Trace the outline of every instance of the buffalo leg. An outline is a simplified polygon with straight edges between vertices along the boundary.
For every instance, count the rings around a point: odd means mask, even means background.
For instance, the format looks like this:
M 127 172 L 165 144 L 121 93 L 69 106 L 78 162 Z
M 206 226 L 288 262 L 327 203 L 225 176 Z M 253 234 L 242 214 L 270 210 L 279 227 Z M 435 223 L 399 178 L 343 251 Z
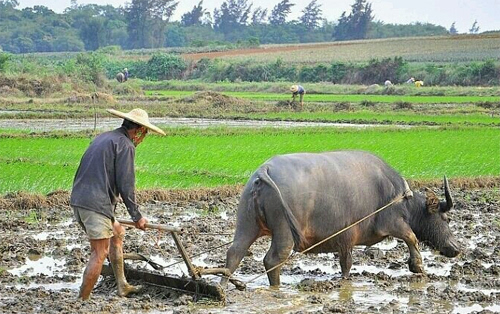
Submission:
M 242 194 L 238 208 L 237 224 L 235 233 L 233 243 L 227 252 L 226 259 L 226 264 L 225 266 L 232 275 L 241 261 L 247 253 L 250 246 L 254 243 L 256 239 L 263 235 L 264 235 L 260 224 L 258 223 L 259 219 L 256 215 L 257 214 L 256 205 L 252 199 L 251 191 L 249 186 L 247 186 Z M 222 277 L 220 285 L 227 286 L 229 279 L 228 277 Z
M 237 227 L 233 243 L 227 252 L 226 261 L 226 267 L 232 275 L 245 255 L 247 254 L 249 248 L 255 241 L 258 238 L 263 234 L 259 224 L 253 222 L 255 218 L 253 210 L 247 210 L 249 207 L 249 196 L 241 197 L 247 201 L 241 201 L 239 205 L 238 212 Z M 229 279 L 228 277 L 222 277 L 221 285 L 226 286 Z
M 289 237 L 281 237 L 278 235 L 273 235 L 271 246 L 264 259 L 264 265 L 266 269 L 269 282 L 271 287 L 278 287 L 280 284 L 280 271 L 282 266 L 280 264 L 284 262 L 288 258 L 291 251 L 293 247 L 293 240 Z
M 352 268 L 352 247 L 343 247 L 339 249 L 339 257 L 341 269 L 342 277 L 346 279 L 347 278 L 349 277 L 351 266 Z
M 404 241 L 408 247 L 410 253 L 410 257 L 408 262 L 410 271 L 414 273 L 424 273 L 422 258 L 418 246 L 418 241 L 415 235 L 409 225 L 401 220 L 399 220 L 395 225 L 394 230 L 389 234 Z
M 247 253 L 249 248 L 257 238 L 257 236 L 251 237 L 252 236 L 246 237 L 244 236 L 235 240 L 227 252 L 226 263 L 225 267 L 229 270 L 232 275 L 238 266 L 243 258 Z M 221 285 L 226 286 L 229 279 L 228 277 L 222 277 L 221 281 Z

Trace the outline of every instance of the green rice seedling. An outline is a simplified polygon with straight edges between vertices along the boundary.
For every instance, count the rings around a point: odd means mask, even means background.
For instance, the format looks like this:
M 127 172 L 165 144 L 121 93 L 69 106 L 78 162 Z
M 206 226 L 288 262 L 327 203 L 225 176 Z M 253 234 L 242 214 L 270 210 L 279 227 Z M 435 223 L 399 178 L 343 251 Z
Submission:
M 445 174 L 449 177 L 472 178 L 486 176 L 497 176 L 500 172 L 500 155 L 492 153 L 500 151 L 500 133 L 496 127 L 444 127 L 376 128 L 372 127 L 350 128 L 304 128 L 282 129 L 267 128 L 253 129 L 214 128 L 204 129 L 166 129 L 168 135 L 164 137 L 151 135 L 137 148 L 136 157 L 137 185 L 139 189 L 209 187 L 243 184 L 258 166 L 274 155 L 298 152 L 317 152 L 344 149 L 366 150 L 378 154 L 406 177 L 416 179 L 431 179 L 440 178 Z M 34 137 L 3 138 L 0 150 L 0 194 L 16 191 L 26 191 L 36 193 L 48 193 L 55 190 L 69 190 L 79 161 L 89 142 L 87 137 L 45 138 Z
M 27 216 L 24 217 L 24 221 L 31 224 L 39 223 L 40 221 L 40 219 L 38 211 L 34 210 L 30 210 Z
M 357 94 L 307 94 L 305 100 L 312 102 L 350 102 L 358 103 L 370 101 L 376 103 L 388 103 L 405 102 L 417 104 L 433 104 L 448 103 L 463 104 L 483 102 L 498 102 L 498 96 L 436 96 L 414 95 L 379 95 Z M 280 93 L 236 92 L 228 91 L 224 91 L 223 94 L 230 96 L 246 99 L 265 101 L 277 101 L 290 98 L 290 94 L 284 92 Z M 147 96 L 155 96 L 160 95 L 164 96 L 177 97 L 192 95 L 195 92 L 189 91 L 161 90 L 163 91 L 144 91 Z

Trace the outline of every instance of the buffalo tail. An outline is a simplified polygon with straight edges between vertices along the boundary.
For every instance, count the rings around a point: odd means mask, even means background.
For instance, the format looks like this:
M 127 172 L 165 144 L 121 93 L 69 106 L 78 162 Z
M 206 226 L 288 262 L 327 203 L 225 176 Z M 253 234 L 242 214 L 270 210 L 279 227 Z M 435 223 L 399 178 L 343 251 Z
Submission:
M 288 224 L 291 230 L 292 235 L 295 246 L 300 252 L 307 247 L 308 242 L 307 240 L 301 231 L 299 224 L 287 202 L 285 201 L 281 192 L 279 188 L 272 178 L 268 175 L 268 167 L 264 166 L 259 169 L 257 173 L 257 178 L 254 182 L 253 191 L 254 197 L 257 190 L 259 186 L 259 181 L 263 181 L 273 189 L 276 193 L 279 199 L 282 204 L 283 213 Z

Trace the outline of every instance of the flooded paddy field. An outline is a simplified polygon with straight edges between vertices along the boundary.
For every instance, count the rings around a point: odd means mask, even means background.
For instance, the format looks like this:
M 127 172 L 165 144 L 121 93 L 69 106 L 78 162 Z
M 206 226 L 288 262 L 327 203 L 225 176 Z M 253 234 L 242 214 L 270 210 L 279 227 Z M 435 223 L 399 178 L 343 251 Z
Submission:
M 190 127 L 197 128 L 220 127 L 244 127 L 253 128 L 262 127 L 271 128 L 314 127 L 320 126 L 325 127 L 346 127 L 353 128 L 376 127 L 384 127 L 384 124 L 363 124 L 341 123 L 317 122 L 277 121 L 253 120 L 212 119 L 206 118 L 179 118 L 165 117 L 163 118 L 149 118 L 152 123 L 169 127 Z M 0 119 L 0 128 L 27 130 L 34 132 L 59 130 L 60 131 L 79 131 L 91 129 L 95 123 L 96 130 L 105 131 L 116 128 L 117 119 L 110 117 L 99 118 L 96 125 L 94 119 Z M 412 126 L 404 125 L 393 125 L 393 127 L 408 128 Z
M 357 247 L 353 253 L 353 264 L 350 280 L 341 279 L 337 254 L 298 255 L 285 265 L 282 271 L 280 290 L 269 288 L 262 261 L 270 244 L 270 238 L 261 238 L 253 245 L 235 273 L 235 277 L 248 283 L 246 291 L 238 291 L 230 284 L 226 291 L 226 304 L 204 299 L 195 301 L 196 296 L 148 285 L 140 294 L 126 298 L 116 297 L 114 281 L 103 277 L 94 290 L 90 301 L 82 302 L 77 299 L 81 276 L 89 255 L 89 246 L 83 231 L 72 221 L 72 211 L 66 206 L 38 209 L 16 209 L 0 211 L 0 313 L 336 313 L 500 313 L 500 198 L 498 189 L 458 190 L 451 187 L 456 207 L 450 212 L 451 228 L 462 245 L 462 253 L 456 258 L 451 259 L 440 256 L 422 243 L 421 248 L 426 275 L 413 274 L 408 270 L 407 261 L 409 254 L 405 243 L 395 239 L 388 239 L 371 247 Z M 211 250 L 231 241 L 236 223 L 237 196 L 218 196 L 165 202 L 150 202 L 142 205 L 142 213 L 152 222 L 184 227 L 187 232 L 180 237 L 195 265 L 205 267 L 224 267 L 227 246 Z M 127 227 L 124 251 L 142 253 L 163 266 L 175 264 L 163 270 L 165 274 L 188 275 L 187 270 L 181 260 L 172 238 L 166 233 L 150 230 L 145 232 Z M 128 265 L 154 272 L 153 268 L 144 262 L 130 261 Z M 118 216 L 128 218 L 125 208 L 119 208 Z M 219 278 L 206 275 L 205 280 L 218 283 Z

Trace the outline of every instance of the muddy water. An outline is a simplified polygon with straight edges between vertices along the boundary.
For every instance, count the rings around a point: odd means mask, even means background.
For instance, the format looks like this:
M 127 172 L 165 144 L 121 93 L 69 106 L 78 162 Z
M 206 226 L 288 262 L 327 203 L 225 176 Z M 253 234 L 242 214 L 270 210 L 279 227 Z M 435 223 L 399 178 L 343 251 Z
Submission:
M 193 296 L 155 287 L 147 287 L 144 292 L 132 298 L 116 298 L 114 282 L 110 279 L 100 280 L 89 302 L 76 301 L 81 277 L 89 252 L 84 234 L 72 221 L 69 208 L 51 208 L 38 213 L 41 218 L 37 224 L 23 221 L 30 211 L 0 211 L 0 292 L 0 313 L 291 313 L 500 313 L 500 219 L 500 198 L 498 190 L 480 190 L 476 191 L 454 191 L 456 207 L 450 214 L 452 228 L 463 246 L 463 252 L 458 258 L 450 259 L 438 255 L 425 245 L 421 247 L 426 276 L 412 274 L 407 268 L 408 251 L 404 243 L 395 239 L 388 239 L 369 248 L 357 247 L 353 253 L 353 266 L 350 280 L 340 279 L 340 268 L 336 254 L 300 255 L 283 267 L 282 274 L 282 285 L 280 289 L 269 289 L 262 262 L 269 245 L 269 238 L 262 238 L 256 241 L 234 275 L 248 284 L 246 291 L 239 291 L 230 286 L 226 292 L 228 302 L 224 305 L 208 300 L 195 301 Z M 219 198 L 202 201 L 144 204 L 143 214 L 155 222 L 182 226 L 190 232 L 180 237 L 196 266 L 217 267 L 224 266 L 226 247 L 206 253 L 208 249 L 231 241 L 235 226 L 237 198 Z M 125 251 L 143 253 L 162 265 L 170 265 L 179 260 L 179 255 L 171 238 L 166 234 L 155 231 L 144 232 L 128 228 Z M 182 262 L 164 270 L 168 274 L 187 275 L 187 269 Z M 128 265 L 153 271 L 147 263 L 134 261 Z M 126 211 L 122 207 L 118 215 L 126 218 Z M 218 282 L 218 278 L 207 276 L 207 280 Z
M 278 128 L 305 127 L 314 127 L 321 126 L 359 128 L 378 126 L 383 126 L 381 125 L 338 123 L 304 122 L 282 121 L 239 120 L 206 119 L 204 118 L 151 118 L 151 123 L 166 127 L 192 127 L 205 128 L 213 126 L 242 127 L 274 127 Z M 0 119 L 0 128 L 15 129 L 20 129 L 34 131 L 45 131 L 58 130 L 73 131 L 94 129 L 94 119 L 32 119 L 26 120 L 8 119 Z M 117 127 L 120 123 L 119 119 L 111 118 L 99 118 L 95 126 L 99 130 L 109 130 Z M 407 128 L 411 126 L 399 126 Z

